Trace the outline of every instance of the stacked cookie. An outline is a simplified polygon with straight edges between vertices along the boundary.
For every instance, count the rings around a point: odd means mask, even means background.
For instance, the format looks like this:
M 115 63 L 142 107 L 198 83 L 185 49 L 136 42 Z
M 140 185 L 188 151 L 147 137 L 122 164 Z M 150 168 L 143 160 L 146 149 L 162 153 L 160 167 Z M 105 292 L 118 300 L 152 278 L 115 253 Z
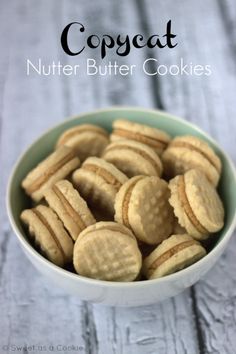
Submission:
M 76 126 L 64 132 L 58 139 L 54 152 L 31 171 L 22 182 L 22 186 L 32 201 L 32 208 L 25 210 L 21 213 L 21 220 L 26 225 L 35 248 L 50 261 L 62 268 L 72 264 L 75 272 L 86 277 L 110 281 L 129 281 L 158 278 L 185 268 L 206 255 L 205 243 L 208 238 L 214 239 L 224 224 L 224 208 L 216 189 L 221 175 L 221 160 L 207 143 L 196 137 L 186 136 L 171 138 L 167 133 L 159 129 L 122 119 L 114 121 L 111 136 L 101 127 L 89 124 Z

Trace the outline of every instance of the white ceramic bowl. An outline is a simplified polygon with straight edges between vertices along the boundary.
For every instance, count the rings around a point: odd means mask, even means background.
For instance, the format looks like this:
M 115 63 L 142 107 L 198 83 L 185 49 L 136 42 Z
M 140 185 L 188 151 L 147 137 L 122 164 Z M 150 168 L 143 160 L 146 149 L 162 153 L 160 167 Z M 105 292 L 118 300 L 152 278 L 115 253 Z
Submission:
M 69 119 L 48 131 L 29 147 L 18 160 L 13 170 L 8 184 L 7 195 L 7 209 L 11 225 L 26 255 L 38 270 L 53 282 L 64 288 L 67 293 L 78 295 L 80 299 L 107 305 L 120 306 L 136 306 L 156 303 L 179 293 L 199 280 L 216 262 L 224 250 L 233 232 L 236 222 L 236 175 L 234 167 L 230 159 L 217 144 L 205 133 L 195 126 L 175 116 L 160 111 L 137 108 L 115 107 L 108 109 L 95 111 Z M 225 227 L 217 236 L 217 242 L 208 254 L 198 262 L 183 270 L 159 279 L 126 283 L 95 280 L 83 277 L 62 269 L 48 261 L 35 250 L 31 245 L 19 219 L 20 212 L 29 205 L 29 201 L 22 190 L 20 184 L 24 176 L 41 160 L 51 152 L 57 138 L 64 130 L 77 124 L 90 123 L 99 124 L 110 131 L 113 120 L 122 117 L 162 129 L 173 135 L 191 134 L 206 140 L 215 150 L 221 158 L 223 165 L 223 171 L 219 189 L 226 211 Z

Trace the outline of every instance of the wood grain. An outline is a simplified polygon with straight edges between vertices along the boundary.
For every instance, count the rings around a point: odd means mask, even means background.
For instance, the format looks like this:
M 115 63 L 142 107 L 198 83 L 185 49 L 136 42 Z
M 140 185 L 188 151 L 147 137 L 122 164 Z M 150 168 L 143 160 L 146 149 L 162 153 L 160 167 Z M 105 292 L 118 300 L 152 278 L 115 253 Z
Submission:
M 70 115 L 104 106 L 117 104 L 164 108 L 199 125 L 217 139 L 235 161 L 234 138 L 231 132 L 235 127 L 236 106 L 234 97 L 236 88 L 234 50 L 231 45 L 235 31 L 235 6 L 233 1 L 227 0 L 225 7 L 212 0 L 195 2 L 183 0 L 181 6 L 174 6 L 172 1 L 126 1 L 112 2 L 108 0 L 96 1 L 61 1 L 60 6 L 57 0 L 35 2 L 14 0 L 10 2 L 1 3 L 0 22 L 1 43 L 5 49 L 4 55 L 0 57 L 1 178 L 0 204 L 1 208 L 0 267 L 0 311 L 2 320 L 0 324 L 0 347 L 5 344 L 40 344 L 48 346 L 60 344 L 80 346 L 80 352 L 91 353 L 130 353 L 134 354 L 153 353 L 233 353 L 236 343 L 233 333 L 236 319 L 234 286 L 236 281 L 235 256 L 235 239 L 232 239 L 230 247 L 208 276 L 191 290 L 155 306 L 128 309 L 103 307 L 82 302 L 47 283 L 35 270 L 23 254 L 7 220 L 5 208 L 5 188 L 11 168 L 19 154 L 38 136 L 46 129 Z M 59 60 L 64 64 L 83 64 L 87 56 L 99 60 L 99 55 L 90 49 L 80 58 L 70 58 L 61 51 L 59 40 L 62 28 L 71 21 L 78 20 L 86 25 L 89 33 L 110 33 L 114 34 L 158 33 L 171 17 L 180 44 L 173 50 L 139 51 L 132 50 L 130 56 L 119 59 L 119 63 L 141 65 L 145 58 L 153 56 L 166 65 L 175 64 L 182 57 L 188 62 L 192 61 L 198 64 L 212 64 L 214 73 L 208 78 L 182 76 L 148 77 L 139 72 L 132 76 L 88 76 L 83 72 L 78 76 L 40 77 L 36 75 L 26 76 L 26 58 L 36 61 L 40 56 L 45 63 Z M 118 60 L 112 51 L 105 60 Z M 78 39 L 75 32 L 70 40 L 76 45 Z
M 223 148 L 231 155 L 232 159 L 236 162 L 235 143 L 234 135 L 230 132 L 235 130 L 236 103 L 235 99 L 236 85 L 234 53 L 235 39 L 233 35 L 235 31 L 235 2 L 229 0 L 226 5 L 221 2 L 207 1 L 192 2 L 182 1 L 182 7 L 171 7 L 171 1 L 162 2 L 160 7 L 153 1 L 150 5 L 149 18 L 152 30 L 156 28 L 156 19 L 154 15 L 158 11 L 164 21 L 168 18 L 172 19 L 176 31 L 179 35 L 179 46 L 172 52 L 173 56 L 166 55 L 165 51 L 157 53 L 158 61 L 173 64 L 182 56 L 187 63 L 191 61 L 197 64 L 212 64 L 212 75 L 208 78 L 185 77 L 181 78 L 171 77 L 167 80 L 160 78 L 163 89 L 161 97 L 167 110 L 177 112 L 203 128 L 219 141 Z M 235 306 L 235 296 L 234 291 L 236 279 L 235 264 L 233 260 L 236 244 L 235 237 L 233 237 L 225 254 L 205 278 L 196 285 L 192 291 L 192 299 L 197 320 L 199 348 L 203 353 L 231 353 L 235 351 L 236 340 L 232 333 L 236 327 Z

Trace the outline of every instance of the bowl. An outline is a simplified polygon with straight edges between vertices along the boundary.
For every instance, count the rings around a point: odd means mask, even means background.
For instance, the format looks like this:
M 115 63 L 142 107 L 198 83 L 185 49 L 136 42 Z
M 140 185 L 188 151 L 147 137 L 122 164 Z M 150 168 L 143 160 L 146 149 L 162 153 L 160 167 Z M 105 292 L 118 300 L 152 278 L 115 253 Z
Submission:
M 26 255 L 36 268 L 53 282 L 64 288 L 67 293 L 76 295 L 82 300 L 114 306 L 137 306 L 155 303 L 176 295 L 195 283 L 210 270 L 223 252 L 233 232 L 236 222 L 236 175 L 234 166 L 230 159 L 214 140 L 196 126 L 180 118 L 161 111 L 140 108 L 120 107 L 115 107 L 83 114 L 67 120 L 46 132 L 25 151 L 16 163 L 9 180 L 7 191 L 7 207 L 10 223 Z M 172 136 L 189 134 L 194 135 L 208 142 L 220 157 L 223 165 L 223 170 L 219 188 L 219 192 L 223 201 L 226 213 L 225 223 L 224 227 L 218 234 L 217 240 L 208 254 L 196 263 L 187 268 L 170 275 L 158 279 L 125 283 L 96 280 L 83 277 L 58 267 L 39 254 L 31 245 L 19 218 L 21 211 L 29 206 L 29 200 L 21 188 L 21 181 L 30 170 L 53 150 L 56 140 L 63 131 L 78 124 L 89 123 L 99 124 L 110 132 L 113 120 L 121 117 L 165 130 Z

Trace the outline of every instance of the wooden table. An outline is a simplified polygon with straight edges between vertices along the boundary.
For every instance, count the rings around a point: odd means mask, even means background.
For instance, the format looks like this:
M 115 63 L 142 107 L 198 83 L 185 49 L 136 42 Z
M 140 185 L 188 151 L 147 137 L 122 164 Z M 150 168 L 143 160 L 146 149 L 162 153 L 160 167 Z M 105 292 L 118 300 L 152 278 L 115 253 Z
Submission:
M 83 302 L 48 283 L 33 267 L 25 257 L 10 227 L 5 210 L 5 190 L 10 171 L 19 154 L 45 130 L 69 116 L 106 106 L 117 105 L 134 105 L 164 109 L 195 123 L 213 136 L 236 162 L 235 136 L 236 122 L 236 6 L 235 0 L 184 0 L 180 1 L 128 0 L 33 1 L 1 0 L 0 5 L 0 29 L 1 43 L 0 76 L 1 160 L 1 191 L 0 282 L 0 353 L 11 353 L 16 345 L 41 345 L 42 349 L 22 348 L 19 352 L 30 353 L 50 352 L 50 345 L 66 345 L 61 353 L 100 353 L 159 354 L 236 353 L 236 238 L 232 238 L 227 250 L 213 269 L 195 286 L 176 297 L 156 305 L 136 308 L 108 308 Z M 88 48 L 80 57 L 69 57 L 62 50 L 60 43 L 61 30 L 71 21 L 78 21 L 84 24 L 88 34 L 141 34 L 163 33 L 168 19 L 172 20 L 173 31 L 177 34 L 178 44 L 174 49 L 132 50 L 129 56 L 118 58 L 113 52 L 105 58 L 112 61 L 117 60 L 119 64 L 136 64 L 139 68 L 147 57 L 154 57 L 161 64 L 167 65 L 178 64 L 181 57 L 187 63 L 211 65 L 212 72 L 211 76 L 182 75 L 148 76 L 138 70 L 131 76 L 89 76 L 83 71 L 77 76 L 56 75 L 48 77 L 36 74 L 26 75 L 26 59 L 36 62 L 40 57 L 45 64 L 60 60 L 63 65 L 85 62 L 88 57 L 99 60 L 99 52 Z M 78 32 L 72 31 L 71 40 L 75 46 L 80 39 Z M 61 352 L 59 347 L 53 351 Z M 8 350 L 4 345 L 11 345 Z

